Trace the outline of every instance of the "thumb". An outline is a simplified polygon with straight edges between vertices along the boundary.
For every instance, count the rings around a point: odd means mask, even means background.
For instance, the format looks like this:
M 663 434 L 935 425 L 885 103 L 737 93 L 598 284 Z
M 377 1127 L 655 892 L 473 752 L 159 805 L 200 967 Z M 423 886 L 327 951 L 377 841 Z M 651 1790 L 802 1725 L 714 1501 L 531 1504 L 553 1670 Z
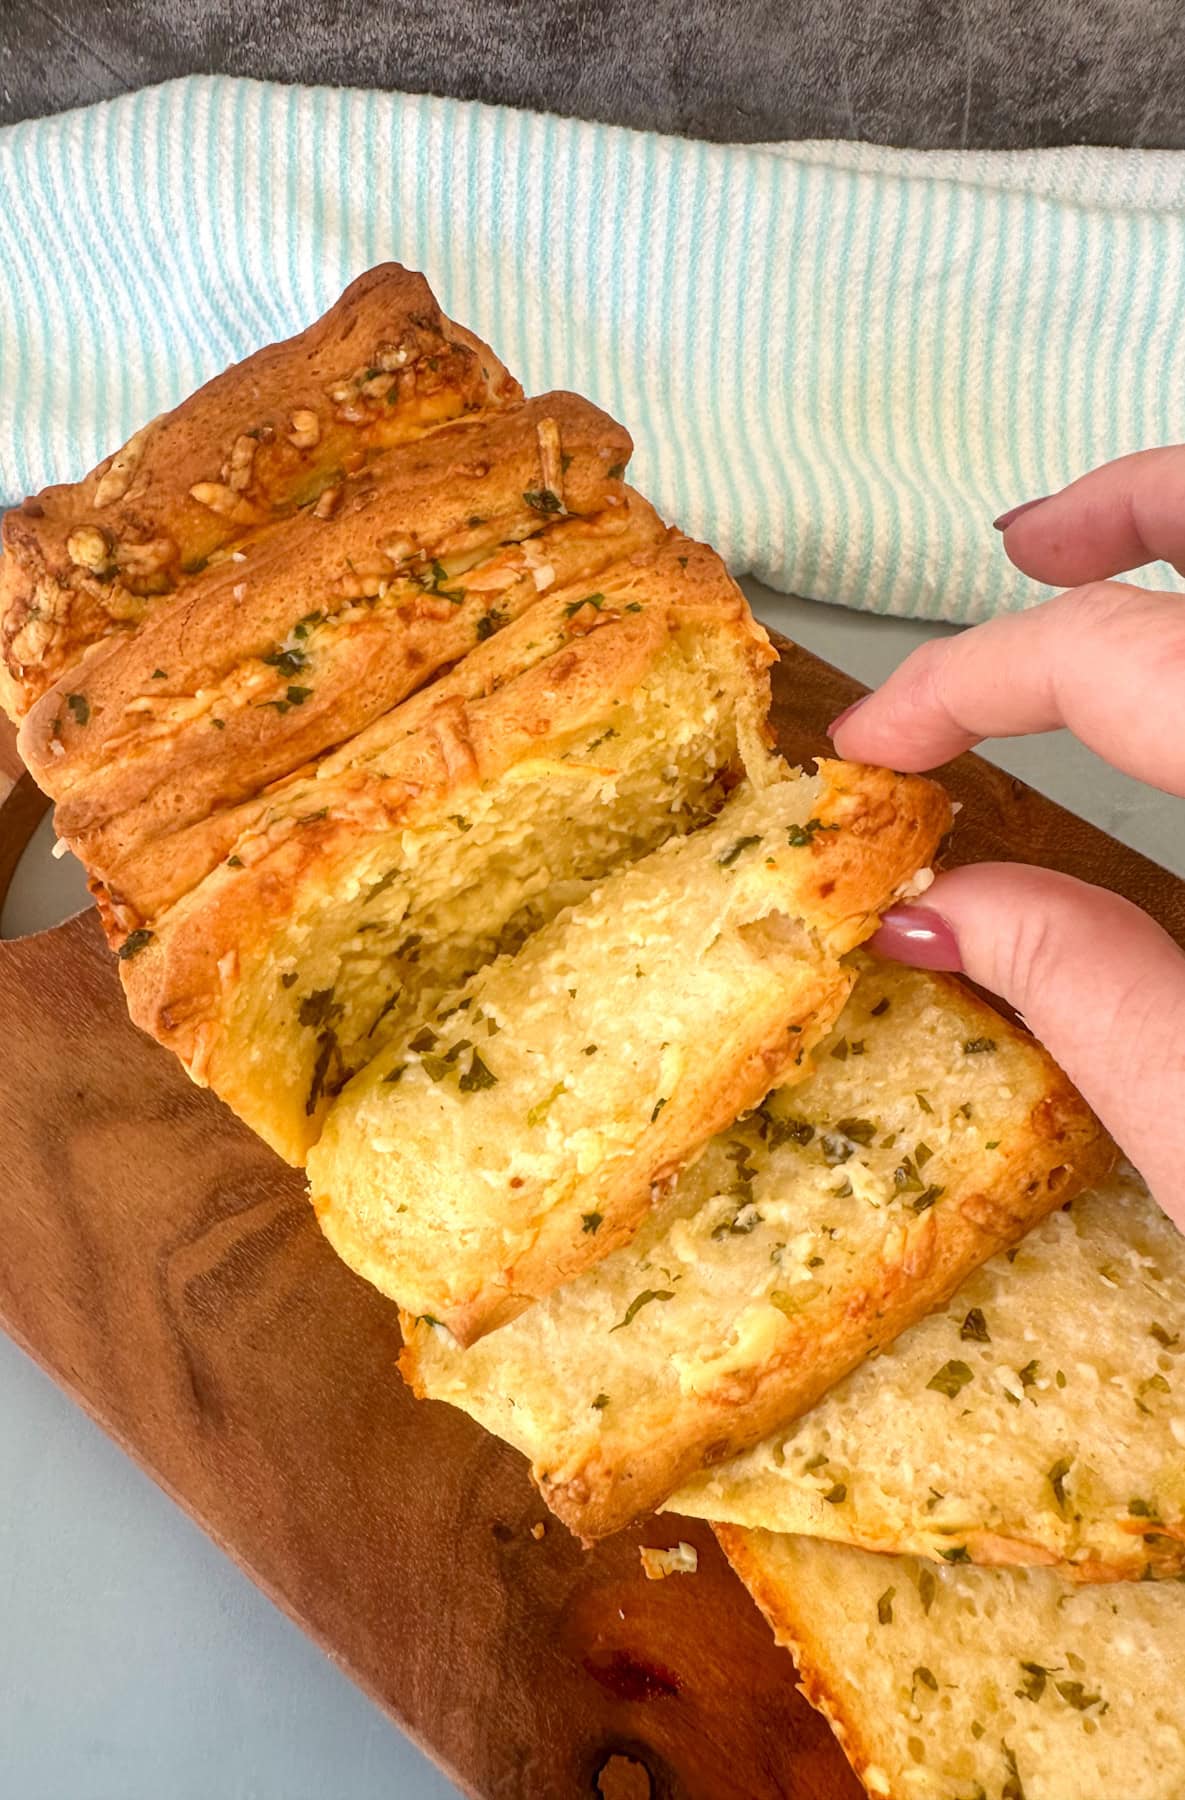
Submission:
M 889 909 L 868 947 L 877 953 L 916 966 L 965 972 L 974 982 L 1008 1000 L 1052 1054 L 1141 1173 L 1166 1213 L 1185 1232 L 1185 957 L 1156 922 L 1125 899 L 1062 874 L 1026 865 L 984 864 L 946 872 L 928 889 L 923 903 Z

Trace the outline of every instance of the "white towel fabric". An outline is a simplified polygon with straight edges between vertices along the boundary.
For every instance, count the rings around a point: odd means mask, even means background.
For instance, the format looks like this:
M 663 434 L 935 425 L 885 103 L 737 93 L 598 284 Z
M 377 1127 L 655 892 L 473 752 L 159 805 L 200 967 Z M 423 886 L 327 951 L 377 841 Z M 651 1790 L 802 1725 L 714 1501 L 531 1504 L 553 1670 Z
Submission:
M 1185 437 L 1185 154 L 1083 149 L 1027 153 L 904 153 L 848 143 L 721 147 L 449 100 L 196 77 L 0 133 L 0 501 L 82 473 L 135 428 L 233 359 L 312 320 L 360 270 L 388 256 L 425 271 L 445 309 L 488 338 L 531 391 L 571 386 L 608 407 L 636 436 L 632 476 L 668 516 L 716 544 L 733 568 L 782 589 L 874 610 L 967 621 L 1031 603 L 1045 592 L 1010 568 L 990 523 L 993 514 L 1121 452 Z M 1160 568 L 1154 585 L 1182 585 Z

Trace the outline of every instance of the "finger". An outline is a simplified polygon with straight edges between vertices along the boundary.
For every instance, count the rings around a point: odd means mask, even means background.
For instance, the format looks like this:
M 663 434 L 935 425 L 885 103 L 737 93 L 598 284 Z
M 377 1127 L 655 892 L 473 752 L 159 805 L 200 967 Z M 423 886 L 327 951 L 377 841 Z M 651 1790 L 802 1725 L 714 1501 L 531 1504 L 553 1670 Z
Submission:
M 1185 955 L 1148 916 L 1119 896 L 1051 871 L 1019 865 L 986 864 L 941 874 L 919 905 L 892 909 L 869 946 L 875 951 L 917 966 L 963 969 L 973 980 L 1011 1003 L 1065 1071 L 1142 1174 L 1165 1211 L 1185 1231 Z
M 1185 570 L 1185 446 L 1172 446 L 1133 453 L 1093 470 L 1057 493 L 1025 507 L 1004 528 L 1004 545 L 1010 559 L 1029 576 L 1059 586 L 1074 586 L 1133 570 L 1151 561 L 1165 560 Z
M 1185 707 L 1185 601 L 1119 583 L 1102 583 L 1060 596 L 1025 613 L 1003 616 L 959 635 L 928 642 L 907 658 L 881 688 L 833 724 L 832 736 L 840 756 L 908 771 L 931 768 L 987 738 L 1017 736 L 1065 727 L 1114 766 L 1168 792 L 1185 794 L 1185 735 L 1178 726 Z

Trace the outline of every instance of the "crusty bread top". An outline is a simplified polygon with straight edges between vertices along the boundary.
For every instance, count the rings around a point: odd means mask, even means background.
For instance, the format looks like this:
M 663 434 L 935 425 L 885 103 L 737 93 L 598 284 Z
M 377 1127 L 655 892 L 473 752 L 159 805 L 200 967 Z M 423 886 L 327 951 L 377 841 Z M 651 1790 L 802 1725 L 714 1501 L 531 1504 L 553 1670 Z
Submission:
M 145 427 L 80 482 L 49 488 L 5 516 L 0 574 L 0 701 L 13 718 L 20 718 L 37 697 L 97 639 L 142 620 L 159 596 L 173 593 L 191 572 L 270 521 L 314 500 L 377 452 L 475 410 L 497 407 L 521 398 L 521 389 L 488 348 L 443 316 L 423 276 L 386 263 L 357 279 L 323 318 L 293 339 L 263 348 Z
M 1180 1800 L 1185 1792 L 1185 1591 L 1177 1581 L 1070 1587 L 1050 1570 L 946 1567 L 810 1539 L 720 1526 L 716 1535 L 782 1644 L 794 1653 L 802 1689 L 829 1722 L 873 1800 Z
M 666 637 L 691 622 L 739 636 L 760 680 L 752 695 L 768 699 L 767 669 L 775 654 L 716 553 L 674 531 L 652 536 L 653 514 L 647 508 L 626 535 L 650 540 L 598 572 L 594 591 L 585 579 L 548 589 L 526 613 L 480 636 L 456 665 L 315 763 L 240 804 L 223 808 L 147 843 L 120 870 L 119 883 L 101 900 L 116 946 L 130 930 L 155 925 L 209 874 L 234 854 L 251 876 L 234 884 L 237 933 L 248 931 L 249 908 L 260 901 L 258 922 L 265 931 L 275 904 L 275 867 L 266 859 L 287 839 L 298 838 L 305 858 L 357 854 L 359 830 L 393 826 L 432 812 L 445 786 L 492 778 L 563 724 L 597 714 L 618 692 L 624 695 Z M 764 726 L 737 694 L 741 729 L 751 736 Z M 564 572 L 568 552 L 560 548 L 551 567 Z M 577 537 L 572 559 L 579 564 L 587 548 Z M 721 686 L 726 685 L 728 662 L 722 658 Z M 589 533 L 600 539 L 600 526 L 590 521 Z
M 880 1359 L 857 1370 L 807 1415 L 734 1461 L 702 1474 L 670 1501 L 671 1509 L 723 1521 L 852 1542 L 871 1550 L 906 1551 L 987 1563 L 1048 1563 L 1083 1581 L 1173 1572 L 1185 1565 L 1185 1424 L 1181 1409 L 1185 1339 L 1185 1241 L 1129 1169 L 1045 1220 L 1009 1255 L 994 1258 L 963 1285 L 946 1308 L 905 1332 Z
M 548 1502 L 584 1537 L 600 1536 L 659 1503 L 701 1466 L 715 1465 L 807 1407 L 862 1358 L 944 1299 L 968 1271 L 1105 1167 L 1111 1151 L 1096 1122 L 1043 1050 L 956 981 L 858 958 L 860 982 L 808 1078 L 718 1137 L 629 1244 L 463 1355 L 437 1330 L 408 1320 L 403 1368 L 419 1391 L 461 1406 L 527 1453 Z
M 182 897 L 131 934 L 108 907 L 132 1014 L 292 1160 L 301 1160 L 332 1086 L 313 1079 L 313 1059 L 324 1032 L 303 1005 L 312 992 L 333 989 L 334 1080 L 373 1055 L 420 991 L 444 992 L 506 946 L 502 931 L 522 914 L 511 941 L 575 897 L 563 884 L 575 876 L 580 894 L 615 865 L 710 817 L 743 772 L 761 782 L 774 763 L 765 742 L 770 646 L 715 554 L 675 534 L 585 584 L 543 596 L 527 613 L 471 651 L 455 668 L 300 777 L 177 836 L 156 875 Z
M 383 596 L 355 601 L 320 618 L 316 609 L 300 620 L 264 658 L 247 658 L 191 699 L 165 693 L 138 701 L 124 737 L 135 741 L 75 784 L 56 812 L 56 831 L 112 893 L 142 911 L 160 868 L 180 868 L 171 847 L 178 834 L 256 793 L 353 736 L 536 602 L 541 593 L 582 581 L 590 590 L 606 566 L 658 541 L 664 530 L 657 516 L 640 497 L 590 517 L 562 516 L 536 536 L 503 546 L 468 570 L 450 578 L 446 591 L 429 591 L 411 578 L 395 579 Z
M 626 511 L 620 468 L 630 451 L 629 437 L 602 412 L 572 395 L 550 395 L 394 449 L 368 466 L 330 520 L 307 510 L 262 534 L 231 560 L 193 579 L 183 600 L 152 617 L 132 636 L 109 637 L 34 706 L 21 731 L 21 753 L 41 784 L 59 800 L 57 828 L 95 875 L 110 881 L 117 865 L 162 830 L 176 830 L 261 788 L 362 728 L 511 615 L 508 606 L 480 585 L 500 576 L 499 558 L 569 514 L 609 513 L 600 553 L 588 542 L 569 542 L 570 575 L 613 555 L 613 514 Z M 544 552 L 524 546 L 517 551 L 517 609 L 525 608 L 556 573 Z M 659 523 L 643 501 L 620 547 L 626 551 L 657 535 Z M 568 466 L 546 487 L 543 470 L 558 455 Z

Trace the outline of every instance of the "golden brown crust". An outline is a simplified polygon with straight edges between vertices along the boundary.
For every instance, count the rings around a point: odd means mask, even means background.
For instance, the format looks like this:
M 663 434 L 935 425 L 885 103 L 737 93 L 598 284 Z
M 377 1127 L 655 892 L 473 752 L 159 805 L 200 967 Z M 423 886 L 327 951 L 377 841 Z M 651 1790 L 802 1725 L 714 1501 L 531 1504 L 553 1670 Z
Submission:
M 0 571 L 0 702 L 15 720 L 95 641 L 140 621 L 187 580 L 189 570 L 335 486 L 378 452 L 476 410 L 500 407 L 521 398 L 521 389 L 489 349 L 443 316 L 422 276 L 387 263 L 358 278 L 324 317 L 294 339 L 268 346 L 214 379 L 170 413 L 150 423 L 81 482 L 46 489 L 5 516 Z
M 1114 1163 L 1115 1148 L 1062 1072 L 1034 1046 L 1047 1066 L 1048 1088 L 1008 1156 L 997 1156 L 990 1185 L 967 1185 L 901 1228 L 888 1253 L 866 1268 L 857 1286 L 847 1285 L 828 1315 L 817 1305 L 796 1321 L 770 1358 L 724 1378 L 713 1389 L 698 1391 L 694 1414 L 686 1411 L 655 1440 L 634 1448 L 627 1460 L 583 1450 L 573 1466 L 533 1473 L 550 1507 L 584 1540 L 597 1540 L 660 1505 L 699 1469 L 722 1463 L 812 1407 L 839 1380 L 920 1317 L 946 1302 L 972 1269 L 1020 1239 L 1044 1215 L 1103 1178 Z M 999 1029 L 998 1015 L 957 983 L 942 983 Z
M 333 814 L 317 832 L 300 831 L 303 848 L 348 842 L 356 827 L 403 811 L 459 778 L 484 779 L 510 744 L 526 746 L 551 728 L 553 715 L 567 716 L 573 704 L 590 713 L 616 691 L 624 691 L 656 644 L 690 618 L 702 618 L 736 630 L 764 692 L 773 651 L 714 552 L 669 530 L 654 539 L 655 514 L 646 508 L 632 531 L 651 541 L 598 571 L 598 607 L 575 607 L 587 583 L 557 587 L 538 599 L 529 628 L 516 620 L 478 644 L 450 670 L 349 741 L 332 755 L 244 802 L 218 811 L 147 844 L 117 872 L 111 906 L 112 937 L 116 947 L 128 931 L 154 922 L 269 822 L 272 842 L 298 818 L 330 806 Z M 480 704 L 505 687 L 496 709 L 505 743 L 491 743 Z M 645 611 L 627 613 L 636 592 L 647 594 Z M 478 761 L 469 763 L 471 741 L 480 747 Z M 599 525 L 589 526 L 589 545 L 598 541 Z M 600 633 L 613 626 L 613 649 Z M 576 559 L 585 556 L 576 539 Z M 398 745 L 395 763 L 387 753 Z
M 933 857 L 951 822 L 950 802 L 941 788 L 924 778 L 827 760 L 818 769 L 827 785 L 819 807 L 820 829 L 807 832 L 808 842 L 791 852 L 787 898 L 795 912 L 835 956 L 848 951 L 868 935 L 898 887 Z M 746 1036 L 730 1044 L 722 1066 L 704 1051 L 713 1076 L 681 1105 L 669 1104 L 647 1147 L 655 1168 L 671 1181 L 706 1140 L 758 1105 L 769 1091 L 806 1073 L 804 1055 L 831 1029 L 855 978 L 821 962 L 810 983 L 803 982 L 792 1026 L 772 977 L 766 1018 L 750 1013 Z M 631 1239 L 651 1203 L 652 1175 L 624 1158 L 616 1180 L 586 1202 L 604 1216 L 594 1242 L 583 1232 L 573 1238 L 573 1218 L 557 1207 L 543 1220 L 530 1252 L 490 1276 L 464 1303 L 448 1306 L 439 1297 L 430 1308 L 465 1346 L 518 1315 L 528 1304 Z M 369 1278 L 383 1285 L 381 1259 L 354 1245 L 365 1256 Z
M 888 902 L 879 896 L 892 895 L 934 857 L 953 820 L 946 792 L 934 781 L 898 775 L 887 769 L 820 758 L 816 767 L 829 786 L 820 804 L 818 825 L 804 851 L 814 865 L 813 923 L 831 947 L 843 953 L 862 941 L 874 927 L 875 913 Z M 876 907 L 869 911 L 868 896 L 878 895 Z
M 557 517 L 556 561 L 571 578 L 610 559 L 619 536 L 622 551 L 654 538 L 661 526 L 643 502 L 631 523 L 620 480 L 607 474 L 629 455 L 629 439 L 605 414 L 573 396 L 555 395 L 445 430 L 389 453 L 370 466 L 331 522 L 304 512 L 255 540 L 242 563 L 229 562 L 192 580 L 186 600 L 148 621 L 132 638 L 109 639 L 43 697 L 25 720 L 21 751 L 40 783 L 58 797 L 57 830 L 98 878 L 119 887 L 119 872 L 154 836 L 183 827 L 256 791 L 357 732 L 534 599 L 557 571 L 536 536 Z M 560 490 L 570 518 L 541 512 L 524 497 L 538 495 L 543 427 L 552 426 L 569 464 Z M 474 559 L 488 553 L 467 576 L 447 577 L 441 558 Z M 505 568 L 517 579 L 505 593 L 485 589 Z M 590 510 L 605 521 L 593 535 L 580 522 Z
M 715 553 L 670 532 L 662 542 L 601 573 L 599 606 L 576 606 L 567 590 L 546 595 L 524 616 L 472 650 L 449 674 L 398 707 L 309 773 L 295 775 L 261 797 L 197 825 L 188 846 L 176 843 L 194 887 L 131 940 L 134 954 L 125 953 L 132 920 L 108 896 L 104 917 L 113 946 L 125 948 L 120 968 L 132 1018 L 242 1111 L 242 1046 L 219 1043 L 241 971 L 267 950 L 280 920 L 332 897 L 377 838 L 451 812 L 450 799 L 496 779 L 517 762 L 537 755 L 541 740 L 600 718 L 616 697 L 631 694 L 673 633 L 693 620 L 729 642 L 716 650 L 721 667 L 740 658 L 755 704 L 763 713 L 773 651 Z
M 435 1314 L 464 1348 L 514 1319 L 534 1301 L 631 1240 L 655 1197 L 666 1191 L 706 1140 L 762 1101 L 773 1085 L 790 1085 L 806 1068 L 805 1054 L 831 1028 L 851 988 L 851 978 L 837 968 L 823 968 L 803 983 L 794 1023 L 772 995 L 768 1019 L 747 1018 L 747 1038 L 761 1041 L 730 1043 L 718 1062 L 705 1060 L 705 1080 L 681 1102 L 667 1105 L 642 1157 L 624 1158 L 613 1179 L 581 1202 L 602 1215 L 594 1240 L 586 1233 L 577 1210 L 557 1206 L 543 1221 L 529 1250 L 474 1288 L 466 1302 L 450 1305 L 434 1301 Z M 331 1227 L 322 1208 L 322 1227 L 346 1262 L 386 1292 L 402 1284 L 379 1247 L 337 1209 Z
M 874 1556 L 850 1546 L 717 1523 L 712 1527 L 730 1564 L 796 1665 L 800 1691 L 828 1721 L 853 1769 L 873 1800 L 982 1795 L 1011 1800 L 1039 1791 L 1048 1800 L 1091 1800 L 1130 1795 L 1177 1800 L 1182 1766 L 1181 1597 L 1175 1583 L 1134 1582 L 1119 1592 L 1066 1586 L 1051 1569 L 946 1569 L 929 1573 L 909 1555 Z
M 1185 1570 L 1185 1523 L 1157 1520 L 1157 1547 L 1153 1552 L 1139 1528 L 1148 1521 L 1132 1521 L 1133 1543 L 1130 1558 L 1113 1554 L 1072 1560 L 1062 1559 L 1046 1545 L 1021 1536 L 970 1526 L 960 1532 L 961 1544 L 969 1563 L 988 1568 L 1047 1567 L 1068 1583 L 1092 1586 L 1131 1581 L 1174 1578 Z M 944 1540 L 937 1535 L 887 1541 L 881 1536 L 861 1531 L 858 1521 L 844 1529 L 842 1539 L 828 1538 L 872 1554 L 909 1555 L 944 1564 L 943 1549 L 949 1547 L 949 1536 Z M 801 1529 L 808 1534 L 805 1520 Z M 680 1510 L 678 1503 L 669 1510 Z
M 866 1786 L 865 1777 L 875 1761 L 873 1747 L 867 1736 L 862 1714 L 843 1705 L 841 1684 L 829 1685 L 824 1671 L 829 1665 L 826 1646 L 801 1620 L 787 1611 L 783 1586 L 773 1576 L 758 1548 L 764 1535 L 726 1524 L 713 1524 L 713 1530 L 725 1556 L 769 1624 L 776 1642 L 794 1657 L 799 1680 L 797 1686 L 809 1703 L 826 1719 L 858 1779 Z M 881 1786 L 876 1792 L 876 1800 L 896 1800 Z

